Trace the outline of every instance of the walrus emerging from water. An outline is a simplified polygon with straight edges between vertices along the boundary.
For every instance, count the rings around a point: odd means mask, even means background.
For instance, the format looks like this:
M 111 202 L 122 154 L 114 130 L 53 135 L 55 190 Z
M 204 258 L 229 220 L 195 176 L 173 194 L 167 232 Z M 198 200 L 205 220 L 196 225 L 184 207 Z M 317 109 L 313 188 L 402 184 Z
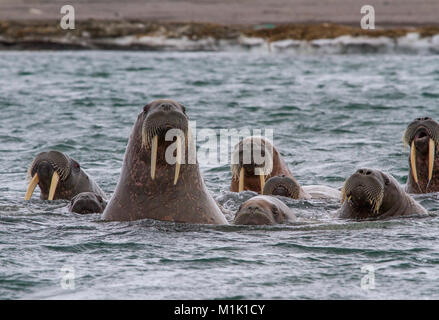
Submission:
M 172 100 L 157 100 L 146 105 L 138 117 L 131 134 L 126 151 L 121 174 L 114 194 L 103 213 L 104 220 L 134 220 L 147 218 L 168 221 L 207 224 L 227 224 L 227 221 L 207 189 L 201 175 L 194 151 L 194 142 L 189 129 L 188 119 L 184 106 Z
M 51 200 L 64 199 L 69 200 L 81 192 L 92 192 L 101 197 L 105 198 L 105 194 L 95 182 L 81 168 L 78 162 L 63 153 L 56 151 L 51 151 L 38 154 L 32 163 L 28 171 L 28 178 L 30 182 L 24 199 L 29 201 L 37 185 L 40 187 L 40 198 L 43 200 Z
M 299 199 L 303 198 L 308 199 L 312 198 L 313 199 L 341 199 L 341 192 L 335 189 L 326 186 L 318 185 L 313 185 L 305 186 L 301 187 L 297 180 L 293 177 L 288 177 L 283 175 L 281 176 L 274 176 L 267 180 L 264 186 L 263 193 L 265 195 L 274 195 L 288 197 L 294 199 Z M 305 197 L 300 193 L 305 192 Z
M 439 134 L 439 123 L 429 118 L 419 118 L 410 123 L 404 134 L 403 140 L 405 145 L 410 146 L 409 168 L 409 172 L 406 191 L 410 193 L 424 193 L 439 192 L 439 158 L 438 154 Z
M 102 213 L 106 207 L 107 203 L 104 198 L 92 192 L 82 192 L 75 196 L 71 201 L 69 205 L 69 211 L 72 212 L 81 214 L 98 213 Z
M 232 163 L 231 167 L 232 175 L 231 187 L 230 188 L 232 192 L 240 192 L 246 190 L 254 191 L 261 194 L 263 192 L 265 181 L 274 176 L 279 176 L 283 175 L 294 179 L 292 174 L 287 165 L 277 150 L 270 141 L 262 137 L 256 136 L 251 136 L 244 139 L 235 146 L 232 155 Z M 300 186 L 299 188 L 299 198 L 310 198 Z
M 236 214 L 234 220 L 234 224 L 239 225 L 272 225 L 296 221 L 296 217 L 292 210 L 281 201 L 275 197 L 258 195 L 248 200 L 241 205 Z
M 393 177 L 378 170 L 366 169 L 360 169 L 346 180 L 342 192 L 342 206 L 338 213 L 340 218 L 353 219 L 361 220 L 362 219 L 384 219 L 403 216 L 416 215 L 424 215 L 428 212 L 402 189 L 399 184 Z

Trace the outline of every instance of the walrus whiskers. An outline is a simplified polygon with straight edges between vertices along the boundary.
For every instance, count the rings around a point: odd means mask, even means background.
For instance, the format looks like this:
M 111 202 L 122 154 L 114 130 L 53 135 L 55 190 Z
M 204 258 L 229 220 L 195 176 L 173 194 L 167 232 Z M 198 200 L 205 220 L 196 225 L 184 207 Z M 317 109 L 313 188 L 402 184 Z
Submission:
M 345 187 L 346 181 L 345 183 L 341 190 L 341 205 L 342 203 L 343 205 L 346 200 L 346 191 Z
M 379 195 L 375 197 L 373 195 L 369 195 L 368 193 L 368 198 L 369 202 L 372 207 L 374 213 L 378 214 L 383 201 L 384 195 L 381 191 Z
M 154 181 L 155 178 L 156 166 L 157 159 L 158 141 L 158 137 L 159 136 L 155 135 L 152 140 L 151 157 L 151 177 Z
M 38 174 L 35 174 L 31 181 L 30 182 L 28 186 L 26 194 L 24 199 L 26 200 L 30 200 L 35 189 L 39 182 L 39 179 Z

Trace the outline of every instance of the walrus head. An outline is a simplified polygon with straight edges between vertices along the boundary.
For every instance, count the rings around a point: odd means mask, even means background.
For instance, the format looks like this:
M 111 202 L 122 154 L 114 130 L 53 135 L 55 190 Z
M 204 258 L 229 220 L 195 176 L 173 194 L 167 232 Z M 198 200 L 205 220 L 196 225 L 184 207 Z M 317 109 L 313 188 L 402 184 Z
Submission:
M 236 214 L 234 220 L 234 224 L 239 225 L 271 225 L 283 223 L 295 217 L 291 212 L 289 208 L 282 202 L 274 197 L 266 196 L 257 196 L 248 200 L 241 205 Z
M 150 152 L 151 165 L 151 178 L 154 180 L 156 173 L 156 169 L 164 165 L 175 164 L 174 186 L 177 182 L 179 177 L 181 163 L 184 159 L 188 138 L 189 125 L 185 107 L 177 102 L 172 100 L 154 100 L 143 108 L 143 122 L 141 128 L 142 146 L 148 154 Z M 174 153 L 170 154 L 166 154 L 169 146 L 173 143 L 174 137 L 176 138 L 175 145 L 175 158 L 173 157 Z
M 83 192 L 76 195 L 71 201 L 69 205 L 69 211 L 81 214 L 98 213 L 102 213 L 106 206 L 106 201 L 99 195 L 95 193 L 91 192 Z
M 25 197 L 25 201 L 30 199 L 37 185 L 39 185 L 41 192 L 41 198 L 45 200 L 64 199 L 69 199 L 73 196 L 71 193 L 72 188 L 77 184 L 80 177 L 81 169 L 79 163 L 61 152 L 54 151 L 53 151 L 39 153 L 34 159 L 28 171 L 28 179 L 30 180 Z
M 296 179 L 288 177 L 284 175 L 276 176 L 269 178 L 266 182 L 264 186 L 263 193 L 265 195 L 275 195 L 287 197 L 295 199 L 299 199 L 301 192 L 301 188 L 299 184 Z
M 439 163 L 438 157 L 436 157 L 437 147 L 439 143 L 439 123 L 432 119 L 427 117 L 423 118 L 417 118 L 408 126 L 404 134 L 403 141 L 406 146 L 410 146 L 410 179 L 409 184 L 412 184 L 412 178 L 416 187 L 410 188 L 409 192 L 421 193 L 425 193 L 429 192 L 430 186 L 435 177 L 434 172 L 435 167 L 438 167 Z M 439 191 L 439 184 L 435 185 L 430 191 Z
M 266 178 L 271 174 L 273 167 L 274 156 L 275 151 L 273 145 L 266 138 L 253 136 L 244 139 L 237 144 L 236 145 L 232 154 L 232 163 L 231 167 L 232 175 L 232 179 L 239 180 L 239 187 L 238 192 L 245 190 L 245 183 L 251 186 L 250 190 L 254 190 L 254 192 L 258 185 L 259 193 L 262 193 L 265 183 Z
M 342 189 L 342 204 L 346 203 L 353 209 L 354 215 L 349 218 L 360 218 L 358 219 L 376 217 L 389 210 L 398 200 L 400 192 L 400 188 L 395 180 L 386 174 L 377 170 L 369 169 L 360 169 L 347 179 Z

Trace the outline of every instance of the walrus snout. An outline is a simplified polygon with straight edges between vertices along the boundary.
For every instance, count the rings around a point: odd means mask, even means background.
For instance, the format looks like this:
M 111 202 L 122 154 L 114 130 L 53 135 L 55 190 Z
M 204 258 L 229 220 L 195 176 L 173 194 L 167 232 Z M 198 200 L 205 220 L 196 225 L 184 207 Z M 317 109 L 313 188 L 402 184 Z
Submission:
M 342 190 L 342 204 L 346 201 L 350 202 L 357 207 L 366 207 L 376 212 L 378 211 L 382 203 L 384 194 L 384 183 L 382 176 L 374 170 L 365 168 L 357 170 L 354 174 L 347 179 Z
M 367 219 L 386 219 L 399 216 L 414 215 L 424 215 L 428 212 L 412 198 L 402 189 L 397 180 L 390 175 L 375 169 L 360 169 L 347 179 L 342 190 L 342 205 L 338 212 L 338 217 L 343 218 L 360 220 Z
M 181 130 L 185 135 L 188 129 L 188 118 L 185 112 L 185 108 L 177 102 L 172 100 L 156 100 L 144 107 L 144 119 L 142 128 L 143 132 L 142 135 L 144 144 L 149 145 L 151 141 L 155 136 L 164 137 L 168 130 L 175 129 Z
M 295 220 L 295 215 L 292 210 L 281 201 L 275 197 L 263 195 L 259 195 L 248 200 L 242 204 L 236 213 L 234 221 L 235 224 L 244 225 L 271 225 Z
M 406 145 L 410 145 L 415 138 L 418 133 L 422 133 L 426 136 L 428 136 L 437 142 L 439 138 L 439 123 L 428 116 L 423 118 L 418 118 L 411 122 L 404 133 L 403 140 Z
M 429 142 L 431 138 L 428 131 L 425 127 L 420 127 L 416 132 L 414 138 L 413 137 L 414 144 L 418 153 L 423 154 L 423 155 L 428 154 L 429 150 Z
M 410 145 L 410 162 L 411 176 L 420 190 L 420 179 L 423 185 L 425 185 L 426 192 L 433 178 L 434 165 L 436 158 L 437 145 L 439 144 L 439 123 L 429 117 L 425 117 L 423 118 L 418 118 L 409 124 L 404 134 L 403 140 L 405 145 Z M 424 163 L 428 162 L 428 167 L 427 169 Z M 428 177 L 424 174 L 428 172 Z
M 188 118 L 185 112 L 185 107 L 173 100 L 156 100 L 144 107 L 142 129 L 142 147 L 148 152 L 150 152 L 151 172 L 151 177 L 154 181 L 158 161 L 164 164 L 175 164 L 174 186 L 179 178 L 181 164 L 184 162 L 184 155 L 189 143 L 191 143 L 192 138 L 189 133 L 189 125 Z M 167 148 L 174 143 L 175 138 L 175 151 L 176 155 L 175 159 L 167 158 Z
M 52 165 L 50 164 L 45 160 L 43 160 L 36 165 L 34 169 L 34 174 L 38 174 L 40 181 L 40 186 L 47 186 L 47 184 L 51 179 L 55 170 L 54 169 Z
M 257 136 L 251 136 L 245 138 L 235 145 L 232 155 L 232 163 L 231 167 L 233 179 L 238 180 L 238 192 L 244 191 L 245 179 L 252 184 L 260 183 L 259 184 L 261 194 L 267 178 L 272 172 L 273 168 L 273 146 L 267 139 Z
M 37 185 L 39 185 L 43 193 L 48 194 L 48 200 L 53 200 L 59 181 L 65 181 L 69 176 L 71 172 L 70 159 L 62 153 L 57 151 L 51 151 L 47 152 L 43 152 L 37 155 L 30 166 L 28 173 L 28 178 L 30 182 L 25 196 L 25 200 L 29 200 L 31 197 Z
M 71 201 L 69 207 L 69 211 L 81 214 L 98 213 L 102 213 L 106 207 L 106 203 L 101 196 L 95 194 L 91 192 L 84 192 L 75 196 Z
M 257 165 L 253 163 L 249 163 L 251 164 L 240 164 L 241 168 L 242 168 L 244 169 L 244 173 L 246 177 L 251 177 L 255 175 L 258 170 L 263 170 L 264 166 L 263 164 L 261 165 Z
M 233 222 L 238 225 L 272 225 L 276 223 L 274 219 L 272 218 L 271 213 L 266 212 L 266 211 L 255 204 L 246 207 L 238 211 Z
M 298 199 L 300 194 L 300 185 L 296 180 L 286 176 L 282 175 L 283 176 L 278 176 L 272 177 L 266 181 L 263 191 L 263 195 L 275 195 L 287 197 L 295 199 Z

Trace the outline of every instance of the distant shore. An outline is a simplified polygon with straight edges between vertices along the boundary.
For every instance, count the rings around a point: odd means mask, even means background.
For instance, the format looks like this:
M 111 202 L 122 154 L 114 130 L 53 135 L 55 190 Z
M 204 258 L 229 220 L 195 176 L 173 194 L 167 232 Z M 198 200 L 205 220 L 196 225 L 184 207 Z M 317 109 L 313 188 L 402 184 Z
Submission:
M 416 42 L 415 47 L 420 47 L 430 46 L 434 53 L 439 52 L 439 26 L 396 27 L 371 30 L 366 30 L 353 26 L 328 23 L 312 24 L 270 24 L 248 25 L 225 25 L 209 23 L 196 23 L 158 22 L 135 20 L 100 20 L 91 19 L 77 22 L 74 30 L 63 30 L 58 21 L 0 21 L 0 50 L 37 50 L 41 49 L 62 50 L 89 49 L 136 50 L 219 51 L 225 48 L 235 48 L 248 49 L 260 47 L 275 48 L 302 48 L 306 45 L 311 48 L 322 46 L 338 46 L 347 44 L 351 48 L 355 45 L 361 49 L 379 50 L 383 45 L 405 46 Z
M 62 3 L 57 0 L 0 0 L 0 50 L 84 50 L 88 49 L 111 50 L 164 50 L 187 51 L 260 50 L 277 51 L 290 50 L 304 52 L 319 50 L 334 52 L 419 52 L 439 53 L 439 0 L 369 0 L 368 4 L 374 6 L 376 30 L 361 30 L 360 25 L 362 4 L 358 1 L 346 0 L 141 0 L 118 1 L 114 0 L 77 0 L 72 3 L 75 10 L 75 30 L 62 30 L 60 24 Z

